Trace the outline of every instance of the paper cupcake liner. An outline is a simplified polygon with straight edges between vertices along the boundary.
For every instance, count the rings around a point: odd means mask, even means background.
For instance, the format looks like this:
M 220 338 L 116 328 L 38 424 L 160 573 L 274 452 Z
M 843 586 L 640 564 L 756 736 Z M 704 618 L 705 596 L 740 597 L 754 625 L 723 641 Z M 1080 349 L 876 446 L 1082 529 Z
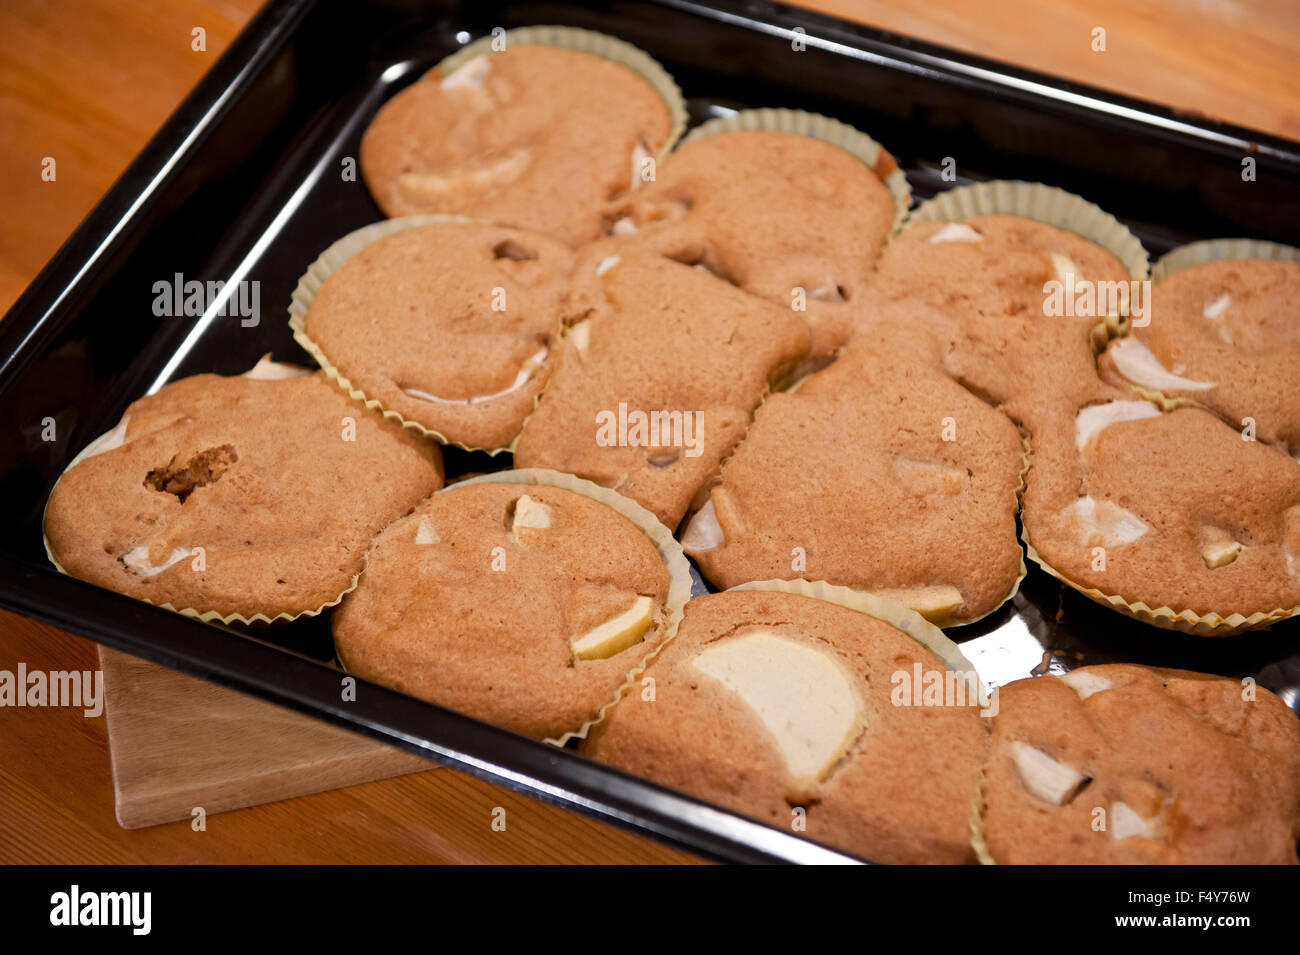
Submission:
M 1098 603 L 1145 623 L 1158 627 L 1206 637 L 1221 637 L 1269 626 L 1286 619 L 1300 615 L 1300 606 L 1245 615 L 1236 612 L 1225 615 L 1217 613 L 1200 614 L 1190 610 L 1176 610 L 1167 606 L 1152 607 L 1143 601 L 1130 602 L 1121 597 L 1072 580 L 1048 564 L 1030 543 L 1027 531 L 1022 530 L 1022 537 L 1028 556 L 1046 572 L 1068 586 Z
M 862 161 L 885 185 L 893 197 L 897 212 L 891 235 L 895 234 L 902 228 L 912 201 L 911 189 L 904 173 L 898 166 L 892 154 L 869 135 L 840 121 L 815 113 L 798 110 L 774 108 L 740 110 L 732 115 L 712 119 L 691 130 L 682 142 L 683 146 L 720 133 L 739 131 L 778 131 L 813 137 L 840 148 Z
M 903 632 L 934 654 L 951 670 L 971 675 L 978 681 L 978 673 L 957 644 L 920 614 L 893 600 L 862 591 L 822 581 L 771 579 L 773 580 L 745 582 L 723 592 L 774 592 L 794 594 L 820 600 L 856 611 L 875 618 Z
M 646 81 L 662 99 L 669 111 L 671 124 L 669 135 L 657 154 L 657 160 L 668 154 L 680 138 L 687 124 L 688 116 L 684 98 L 676 82 L 663 66 L 643 50 L 615 37 L 586 29 L 555 25 L 537 25 L 504 31 L 506 50 L 513 44 L 548 46 L 594 55 L 626 67 Z M 492 55 L 496 37 L 487 35 L 471 43 L 440 61 L 435 67 L 444 77 L 472 58 L 485 54 Z
M 1242 259 L 1263 259 L 1281 261 L 1300 261 L 1300 248 L 1267 241 L 1241 238 L 1224 238 L 1193 242 L 1170 251 L 1156 261 L 1151 270 L 1152 281 L 1158 283 L 1173 273 L 1188 267 L 1221 260 Z
M 623 696 L 635 686 L 647 667 L 675 636 L 691 591 L 690 567 L 680 545 L 669 530 L 650 512 L 634 501 L 614 491 L 573 475 L 545 469 L 517 469 L 490 473 L 467 479 L 441 489 L 437 494 L 451 493 L 470 484 L 498 483 L 555 487 L 579 494 L 603 504 L 630 521 L 648 537 L 665 563 L 670 579 L 669 588 L 664 602 L 662 639 L 628 673 L 609 701 L 600 707 L 595 716 L 576 729 L 543 741 L 561 747 L 572 739 L 585 739 L 590 731 Z
M 335 241 L 311 264 L 300 278 L 293 293 L 289 307 L 289 324 L 296 342 L 308 352 L 330 379 L 336 383 L 348 396 L 405 428 L 413 430 L 439 443 L 470 451 L 482 451 L 494 456 L 512 450 L 519 434 L 507 445 L 502 447 L 480 447 L 453 440 L 443 433 L 406 417 L 369 396 L 344 375 L 322 349 L 304 330 L 309 309 L 325 280 L 367 245 L 405 229 L 431 225 L 489 224 L 481 220 L 456 215 L 428 214 L 383 220 L 354 231 Z M 540 394 L 534 396 L 534 409 L 539 398 Z
M 178 608 L 169 602 L 160 604 L 146 598 L 128 594 L 121 595 L 208 623 L 255 625 L 287 623 L 298 619 L 317 616 L 326 610 L 339 604 L 345 596 L 356 588 L 366 563 L 363 555 L 362 570 L 352 577 L 349 586 L 335 598 L 322 604 L 317 608 L 295 613 L 281 612 L 272 616 L 260 612 L 250 615 L 235 612 L 223 614 L 215 610 L 201 610 L 189 607 Z M 84 459 L 118 446 L 129 420 L 127 415 L 114 429 L 94 439 L 74 457 L 61 474 L 60 478 Z M 311 370 L 301 366 L 271 361 L 268 352 L 243 377 L 266 379 L 293 377 L 311 374 Z M 71 576 L 58 560 L 44 529 L 44 516 L 42 520 L 43 544 L 48 560 L 60 574 Z
M 998 865 L 988 846 L 984 826 L 984 819 L 987 808 L 987 779 L 985 768 L 981 767 L 978 774 L 975 794 L 972 801 L 970 824 L 970 845 L 981 865 Z
M 1010 180 L 995 180 L 962 186 L 943 192 L 920 204 L 907 218 L 903 228 L 926 222 L 954 222 L 981 215 L 1012 215 L 1041 222 L 1076 234 L 1107 250 L 1123 265 L 1132 280 L 1146 280 L 1149 276 L 1149 255 L 1137 237 L 1115 217 L 1082 197 L 1059 188 L 1039 183 Z M 1108 340 L 1126 333 L 1128 325 L 1128 315 L 1110 315 L 1103 318 L 1093 331 L 1093 352 L 1099 352 Z

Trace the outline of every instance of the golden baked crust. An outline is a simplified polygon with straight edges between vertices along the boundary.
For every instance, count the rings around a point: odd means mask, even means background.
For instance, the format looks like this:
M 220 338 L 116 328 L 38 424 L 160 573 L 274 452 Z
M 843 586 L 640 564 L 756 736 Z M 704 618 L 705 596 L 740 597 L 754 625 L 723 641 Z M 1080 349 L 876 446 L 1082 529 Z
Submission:
M 671 113 L 656 89 L 629 68 L 591 54 L 554 47 L 514 44 L 502 52 L 477 58 L 459 66 L 449 87 L 437 67 L 383 105 L 362 138 L 360 157 L 362 175 L 381 209 L 390 216 L 430 213 L 455 213 L 548 233 L 574 245 L 596 238 L 603 232 L 602 211 L 608 201 L 633 187 L 638 155 L 656 156 L 671 135 Z M 485 69 L 481 82 L 472 73 Z
M 645 672 L 653 681 L 653 701 L 644 692 L 627 694 L 592 731 L 583 751 L 591 757 L 789 830 L 795 805 L 787 798 L 794 783 L 786 762 L 769 732 L 733 694 L 693 669 L 690 661 L 708 647 L 759 628 L 831 655 L 856 683 L 865 727 L 842 758 L 804 802 L 807 836 L 884 863 L 973 863 L 969 825 L 978 772 L 987 752 L 987 729 L 977 706 L 899 706 L 891 700 L 893 674 L 947 670 L 929 651 L 898 630 L 870 616 L 809 597 L 771 592 L 730 592 L 691 599 L 679 631 Z
M 124 445 L 82 459 L 65 473 L 50 494 L 44 528 L 54 556 L 68 573 L 116 591 L 176 608 L 249 616 L 303 613 L 338 599 L 362 568 L 363 555 L 375 533 L 442 485 L 441 456 L 436 446 L 352 402 L 320 372 L 309 376 L 270 380 L 203 374 L 179 380 L 127 407 Z
M 305 317 L 304 331 L 351 386 L 393 411 L 451 441 L 486 450 L 504 448 L 516 437 L 550 371 L 573 256 L 566 246 L 541 234 L 482 224 L 442 224 L 407 228 L 366 245 L 323 282 Z
M 1300 450 L 1300 357 L 1300 262 L 1243 259 L 1211 262 L 1179 269 L 1152 288 L 1149 324 L 1132 328 L 1132 336 L 1147 346 L 1164 369 L 1196 386 L 1148 388 L 1170 397 L 1191 399 L 1221 414 L 1233 428 L 1243 429 L 1250 417 L 1258 440 L 1279 444 L 1291 454 Z M 1116 384 L 1129 385 L 1111 350 L 1099 361 L 1104 375 Z M 1118 341 L 1110 347 L 1131 347 Z
M 610 702 L 628 674 L 663 638 L 663 612 L 670 574 L 650 539 L 626 518 L 600 502 L 566 489 L 535 485 L 479 483 L 447 488 L 386 529 L 374 542 L 362 580 L 333 615 L 333 634 L 341 662 L 358 675 L 532 737 L 553 738 L 578 729 Z M 575 659 L 571 639 L 628 609 L 638 594 L 653 597 L 654 624 L 638 642 L 604 659 Z M 521 497 L 545 506 L 551 526 L 514 532 L 512 525 Z
M 1264 688 L 1213 675 L 1120 664 L 1081 668 L 1066 678 L 1048 676 L 1017 681 L 999 690 L 990 763 L 986 771 L 984 830 L 989 849 L 996 862 L 1034 864 L 1244 864 L 1295 863 L 1300 826 L 1300 722 L 1284 703 Z M 1032 792 L 1035 756 L 1019 747 L 1028 746 L 1084 777 L 1057 801 Z
M 715 547 L 692 546 L 693 534 L 684 535 L 686 549 L 711 581 L 723 588 L 751 580 L 804 577 L 875 592 L 909 588 L 915 596 L 894 595 L 941 625 L 982 617 L 1006 600 L 1022 571 L 1022 555 L 1016 529 L 1017 495 L 1025 453 L 1016 425 L 947 377 L 936 363 L 908 356 L 892 337 L 879 341 L 867 339 L 846 347 L 834 364 L 804 380 L 796 391 L 768 396 L 739 448 L 723 463 L 720 483 L 711 491 L 711 504 L 725 539 Z M 915 602 L 934 587 L 956 587 L 963 599 L 943 612 L 929 613 Z
M 932 241 L 950 224 L 924 223 L 908 228 L 885 249 L 872 282 L 873 292 L 885 300 L 916 299 L 948 315 L 955 326 L 944 367 L 958 380 L 1025 425 L 1044 401 L 1058 402 L 1076 408 L 1109 392 L 1098 380 L 1092 346 L 1092 332 L 1105 315 L 1046 315 L 1044 283 L 1058 278 L 1052 255 L 1064 256 L 1087 281 L 1127 283 L 1129 277 L 1120 262 L 1105 249 L 1073 233 L 1035 221 L 1012 216 L 976 216 L 963 223 L 981 236 L 979 240 Z
M 537 408 L 525 424 L 514 453 L 519 467 L 540 467 L 573 473 L 636 499 L 671 529 L 676 527 L 697 492 L 716 474 L 719 464 L 741 438 L 770 383 L 806 355 L 808 332 L 794 313 L 739 290 L 708 273 L 655 254 L 606 242 L 593 244 L 578 254 L 568 309 L 570 329 L 560 344 L 556 368 Z M 627 412 L 692 414 L 698 446 L 692 448 L 684 430 L 675 445 L 659 434 L 659 445 L 647 448 L 631 430 L 623 444 L 610 443 L 597 427 L 611 415 L 619 417 L 620 405 Z
M 1136 603 L 1206 614 L 1267 612 L 1300 604 L 1300 465 L 1271 446 L 1246 440 L 1207 411 L 1187 407 L 1164 415 L 1149 405 L 1146 418 L 1118 421 L 1095 432 L 1080 450 L 1076 417 L 1068 415 L 1036 434 L 1023 502 L 1024 536 L 1047 564 L 1069 579 Z
M 707 136 L 679 147 L 661 166 L 654 182 L 633 193 L 606 213 L 611 230 L 637 229 L 624 241 L 648 246 L 681 261 L 698 262 L 739 287 L 790 309 L 795 302 L 795 288 L 803 288 L 806 310 L 799 313 L 810 324 L 813 356 L 829 356 L 853 333 L 857 304 L 898 215 L 893 197 L 879 174 L 847 151 L 813 137 L 782 131 L 730 131 Z

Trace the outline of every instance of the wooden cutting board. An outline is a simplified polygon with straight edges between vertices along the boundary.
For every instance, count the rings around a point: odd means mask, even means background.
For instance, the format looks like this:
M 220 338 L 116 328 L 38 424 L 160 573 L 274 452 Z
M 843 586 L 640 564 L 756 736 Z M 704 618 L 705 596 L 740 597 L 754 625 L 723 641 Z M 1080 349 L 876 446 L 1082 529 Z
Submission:
M 437 769 L 436 765 L 407 753 L 272 704 L 101 646 L 99 656 L 104 678 L 106 712 L 117 820 L 123 827 L 132 829 L 196 817 L 194 810 L 201 807 L 207 815 L 420 771 Z

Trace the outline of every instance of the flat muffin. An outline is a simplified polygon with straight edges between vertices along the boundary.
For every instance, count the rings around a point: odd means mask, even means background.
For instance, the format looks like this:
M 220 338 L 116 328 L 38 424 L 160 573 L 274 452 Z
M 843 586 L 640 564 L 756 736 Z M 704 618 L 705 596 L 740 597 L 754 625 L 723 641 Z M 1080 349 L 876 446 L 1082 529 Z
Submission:
M 1098 389 L 1092 331 L 1107 317 L 1094 296 L 1093 308 L 1069 306 L 1075 314 L 1052 314 L 1056 304 L 1043 288 L 1049 282 L 1119 283 L 1126 289 L 1129 277 L 1123 265 L 1107 250 L 1076 234 L 1028 218 L 986 214 L 955 223 L 920 223 L 905 230 L 885 249 L 872 282 L 872 291 L 885 301 L 913 298 L 949 315 L 956 329 L 944 367 L 958 380 L 1024 424 L 1044 400 L 1060 401 L 1076 408 L 1094 398 Z
M 298 615 L 337 601 L 362 568 L 364 555 L 376 533 L 442 485 L 442 459 L 436 446 L 352 402 L 321 373 L 303 373 L 276 379 L 203 374 L 176 381 L 130 405 L 117 429 L 88 448 L 57 482 L 46 507 L 44 528 L 52 558 L 70 575 L 156 604 L 222 616 Z
M 1025 536 L 1042 561 L 1069 580 L 1133 603 L 1205 615 L 1252 615 L 1300 605 L 1300 464 L 1271 446 L 1246 440 L 1207 411 L 1188 407 L 1164 414 L 1150 402 L 1125 400 L 1083 407 L 1074 417 L 1031 438 L 1032 464 L 1026 480 L 1022 518 Z
M 1079 668 L 1065 675 L 1020 680 L 1000 688 L 984 796 L 983 835 L 993 861 L 1011 864 L 1295 864 L 1300 827 L 1300 721 L 1274 693 L 1248 682 L 1207 674 L 1120 664 Z
M 974 700 L 958 705 L 905 705 L 913 697 L 898 692 L 908 679 L 944 680 L 953 675 L 930 651 L 902 631 L 867 614 L 818 599 L 788 593 L 735 591 L 691 599 L 679 631 L 645 672 L 654 692 L 629 693 L 594 727 L 582 751 L 593 758 L 788 830 L 801 807 L 808 837 L 883 863 L 973 863 L 969 829 L 980 766 L 987 756 L 987 724 Z
M 882 180 L 897 166 L 882 149 L 875 170 L 844 149 L 808 135 L 782 131 L 740 130 L 708 135 L 680 146 L 661 166 L 655 180 L 617 204 L 608 215 L 611 231 L 683 261 L 697 263 L 741 288 L 788 308 L 797 308 L 812 330 L 812 355 L 829 356 L 852 334 L 855 318 L 854 303 L 862 293 L 897 218 L 895 199 Z
M 670 574 L 654 543 L 633 522 L 605 504 L 568 489 L 541 485 L 482 482 L 450 486 L 386 529 L 374 542 L 361 582 L 333 615 L 333 634 L 339 658 L 352 673 L 534 738 L 554 738 L 578 730 L 610 702 L 629 674 L 665 637 Z
M 748 429 L 752 413 L 774 380 L 782 378 L 807 352 L 809 332 L 794 312 L 744 292 L 706 272 L 647 251 L 596 243 L 579 253 L 556 368 L 535 412 L 529 417 L 515 449 L 516 464 L 573 473 L 633 498 L 674 529 L 699 491 L 717 474 L 719 465 Z
M 1300 450 L 1300 359 L 1300 262 L 1240 259 L 1211 262 L 1180 269 L 1156 284 L 1152 290 L 1149 323 L 1134 326 L 1130 336 L 1113 341 L 1099 363 L 1105 377 L 1118 384 L 1128 384 L 1172 398 L 1190 399 L 1220 414 L 1234 428 L 1245 429 L 1250 418 L 1257 439 L 1277 444 L 1293 455 Z
M 741 444 L 722 466 L 721 479 L 682 535 L 683 546 L 709 580 L 723 589 L 746 581 L 803 577 L 856 588 L 895 599 L 943 627 L 985 616 L 1008 598 L 1024 568 L 1016 527 L 1017 495 L 1025 454 L 1016 425 L 950 379 L 936 364 L 908 357 L 895 337 L 849 344 L 829 367 L 806 378 L 795 391 L 768 396 Z
M 430 213 L 462 214 L 520 228 L 545 232 L 576 246 L 602 234 L 605 203 L 641 184 L 641 160 L 657 155 L 667 144 L 673 127 L 669 107 L 652 85 L 630 68 L 586 52 L 512 42 L 505 51 L 473 57 L 445 76 L 437 66 L 382 106 L 361 140 L 360 163 L 363 177 L 380 208 L 388 217 Z
M 506 448 L 516 436 L 550 373 L 573 256 L 565 245 L 544 235 L 484 224 L 455 223 L 418 226 L 398 231 L 365 245 L 323 281 L 303 320 L 303 333 L 352 389 L 447 441 L 490 450 Z

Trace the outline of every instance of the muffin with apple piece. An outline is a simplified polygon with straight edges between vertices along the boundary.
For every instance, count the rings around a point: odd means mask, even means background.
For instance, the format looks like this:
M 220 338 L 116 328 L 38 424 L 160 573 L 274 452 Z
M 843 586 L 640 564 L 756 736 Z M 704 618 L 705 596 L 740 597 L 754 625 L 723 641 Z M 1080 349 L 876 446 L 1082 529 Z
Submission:
M 506 471 L 450 486 L 386 529 L 369 551 L 366 573 L 332 618 L 338 656 L 349 672 L 529 736 L 550 739 L 581 732 L 616 696 L 630 674 L 673 632 L 689 587 L 689 569 L 672 537 L 645 510 L 609 491 L 571 477 L 544 472 Z
M 846 345 L 836 360 L 789 391 L 768 396 L 741 443 L 722 465 L 720 477 L 680 538 L 686 551 L 715 586 L 730 587 L 746 581 L 805 577 L 865 590 L 897 600 L 942 627 L 968 623 L 990 613 L 1011 597 L 1025 571 L 1016 526 L 1019 486 L 1026 459 L 1021 435 L 1011 420 L 958 385 L 941 369 L 941 347 L 925 326 L 933 311 L 913 302 L 896 308 L 888 332 Z M 883 330 L 887 321 L 878 315 L 877 328 Z
M 889 863 L 974 863 L 970 830 L 979 770 L 987 755 L 987 728 L 976 687 L 944 662 L 962 660 L 955 646 L 920 616 L 892 602 L 799 582 L 788 584 L 790 592 L 742 589 L 691 599 L 679 632 L 647 669 L 642 681 L 654 691 L 626 695 L 593 730 L 582 750 L 592 758 L 875 861 Z M 797 591 L 806 588 L 870 608 L 880 616 Z M 953 692 L 921 694 L 922 686 L 953 687 Z
M 575 246 L 601 235 L 605 204 L 641 185 L 643 164 L 670 148 L 686 119 L 680 92 L 663 68 L 642 51 L 612 37 L 580 29 L 544 26 L 509 31 L 499 38 L 489 36 L 457 52 L 384 103 L 365 132 L 360 147 L 360 171 L 378 205 L 388 217 L 429 213 L 460 214 L 547 233 Z
M 990 760 L 987 768 L 980 828 L 991 861 L 1016 864 L 1295 864 L 1300 827 L 1300 720 L 1276 695 L 1248 680 L 1126 664 L 1081 667 L 1062 675 L 1022 679 L 999 689 Z
M 351 401 L 320 372 L 264 360 L 243 376 L 196 375 L 175 381 L 129 405 L 118 427 L 83 450 L 54 486 L 43 519 L 49 554 L 60 570 L 104 587 L 208 620 L 263 622 L 311 614 L 337 602 L 362 570 L 365 551 L 376 533 L 443 485 L 442 456 L 435 445 Z

